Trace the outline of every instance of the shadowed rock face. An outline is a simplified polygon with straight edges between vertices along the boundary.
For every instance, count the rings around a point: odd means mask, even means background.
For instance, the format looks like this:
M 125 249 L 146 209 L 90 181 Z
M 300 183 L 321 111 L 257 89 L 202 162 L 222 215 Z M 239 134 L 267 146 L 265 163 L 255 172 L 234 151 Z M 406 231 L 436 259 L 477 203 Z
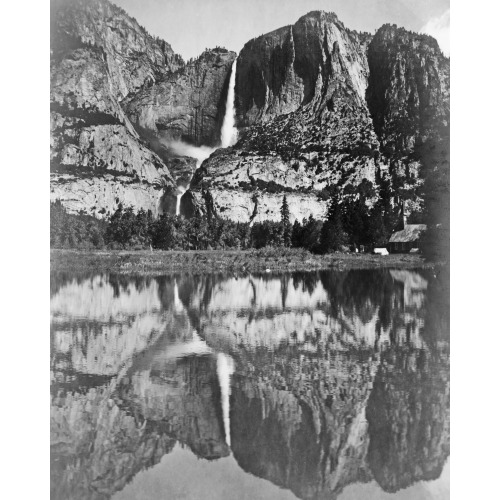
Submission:
M 375 380 L 367 408 L 368 431 L 370 438 L 367 459 L 374 478 L 385 491 L 394 492 L 407 487 L 419 480 L 430 480 L 438 478 L 449 455 L 450 443 L 449 410 L 449 352 L 442 348 L 431 351 L 409 349 L 405 355 L 396 354 L 390 350 L 382 355 L 380 368 Z
M 159 135 L 164 142 L 171 140 L 182 140 L 197 145 L 215 146 L 220 144 L 220 132 L 225 110 L 225 103 L 231 66 L 236 56 L 234 52 L 220 48 L 206 51 L 196 59 L 156 84 L 148 86 L 126 101 L 125 110 L 134 125 L 141 133 Z
M 394 25 L 384 25 L 375 35 L 368 48 L 369 77 L 366 98 L 372 116 L 375 129 L 380 141 L 383 152 L 391 156 L 406 156 L 431 137 L 445 134 L 449 124 L 450 90 L 450 61 L 442 53 L 435 39 L 429 36 L 409 32 Z
M 333 93 L 340 93 L 350 101 L 363 105 L 368 75 L 368 67 L 362 39 L 357 33 L 347 30 L 334 13 L 311 12 L 301 18 L 292 26 L 284 27 L 250 41 L 244 46 L 238 59 L 236 91 L 237 99 L 237 115 L 241 128 L 261 121 L 268 121 L 274 117 L 295 111 L 301 106 L 314 103 L 313 109 L 327 102 Z

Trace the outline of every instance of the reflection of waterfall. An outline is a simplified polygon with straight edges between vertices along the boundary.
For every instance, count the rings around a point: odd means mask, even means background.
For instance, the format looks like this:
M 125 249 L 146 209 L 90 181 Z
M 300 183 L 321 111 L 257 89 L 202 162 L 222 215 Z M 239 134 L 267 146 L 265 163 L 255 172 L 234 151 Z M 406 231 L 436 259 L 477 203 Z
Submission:
M 226 148 L 235 144 L 238 137 L 238 132 L 235 123 L 235 114 L 234 103 L 235 93 L 236 67 L 237 59 L 235 59 L 232 65 L 227 97 L 225 115 L 221 132 L 221 147 Z
M 231 446 L 230 427 L 230 406 L 231 384 L 231 377 L 234 371 L 234 362 L 231 357 L 223 353 L 219 353 L 217 359 L 217 372 L 220 386 L 223 417 L 226 440 L 227 445 Z
M 177 280 L 175 280 L 174 287 L 174 310 L 177 312 L 181 312 L 185 309 L 179 297 Z

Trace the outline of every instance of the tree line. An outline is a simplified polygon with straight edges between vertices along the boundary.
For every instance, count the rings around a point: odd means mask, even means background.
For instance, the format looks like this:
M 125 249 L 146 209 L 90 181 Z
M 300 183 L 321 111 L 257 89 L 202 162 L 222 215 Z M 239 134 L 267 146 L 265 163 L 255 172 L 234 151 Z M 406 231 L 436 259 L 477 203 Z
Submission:
M 398 223 L 398 212 L 384 195 L 382 186 L 378 200 L 372 207 L 368 207 L 366 200 L 374 195 L 372 184 L 367 180 L 355 189 L 340 196 L 340 192 L 333 187 L 330 191 L 327 215 L 324 221 L 312 217 L 291 223 L 287 196 L 283 196 L 280 221 L 267 221 L 248 223 L 236 222 L 218 217 L 213 209 L 210 197 L 205 197 L 207 215 L 198 215 L 188 219 L 182 216 L 163 214 L 155 218 L 151 211 L 140 210 L 135 212 L 132 207 L 119 206 L 111 216 L 103 221 L 89 215 L 67 213 L 60 201 L 51 204 L 50 213 L 51 223 L 50 244 L 54 248 L 97 249 L 146 249 L 181 250 L 242 249 L 271 247 L 291 247 L 304 248 L 315 253 L 361 249 L 385 244 Z

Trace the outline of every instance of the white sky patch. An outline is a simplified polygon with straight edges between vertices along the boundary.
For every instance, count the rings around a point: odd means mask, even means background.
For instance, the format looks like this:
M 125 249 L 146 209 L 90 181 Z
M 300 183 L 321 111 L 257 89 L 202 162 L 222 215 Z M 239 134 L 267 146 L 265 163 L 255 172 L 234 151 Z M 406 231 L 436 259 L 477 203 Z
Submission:
M 420 32 L 428 34 L 432 36 L 437 40 L 440 47 L 444 54 L 448 56 L 450 55 L 450 8 L 441 15 L 433 18 L 432 18 L 421 28 Z

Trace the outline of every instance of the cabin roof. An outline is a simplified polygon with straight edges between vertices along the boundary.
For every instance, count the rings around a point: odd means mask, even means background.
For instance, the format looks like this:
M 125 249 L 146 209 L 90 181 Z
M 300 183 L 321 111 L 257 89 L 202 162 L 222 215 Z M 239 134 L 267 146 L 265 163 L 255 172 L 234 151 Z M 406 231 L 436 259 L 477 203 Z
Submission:
M 389 243 L 410 242 L 418 240 L 421 232 L 427 229 L 427 226 L 424 224 L 409 224 L 411 225 L 406 225 L 404 229 L 399 231 L 394 232 L 389 239 Z

